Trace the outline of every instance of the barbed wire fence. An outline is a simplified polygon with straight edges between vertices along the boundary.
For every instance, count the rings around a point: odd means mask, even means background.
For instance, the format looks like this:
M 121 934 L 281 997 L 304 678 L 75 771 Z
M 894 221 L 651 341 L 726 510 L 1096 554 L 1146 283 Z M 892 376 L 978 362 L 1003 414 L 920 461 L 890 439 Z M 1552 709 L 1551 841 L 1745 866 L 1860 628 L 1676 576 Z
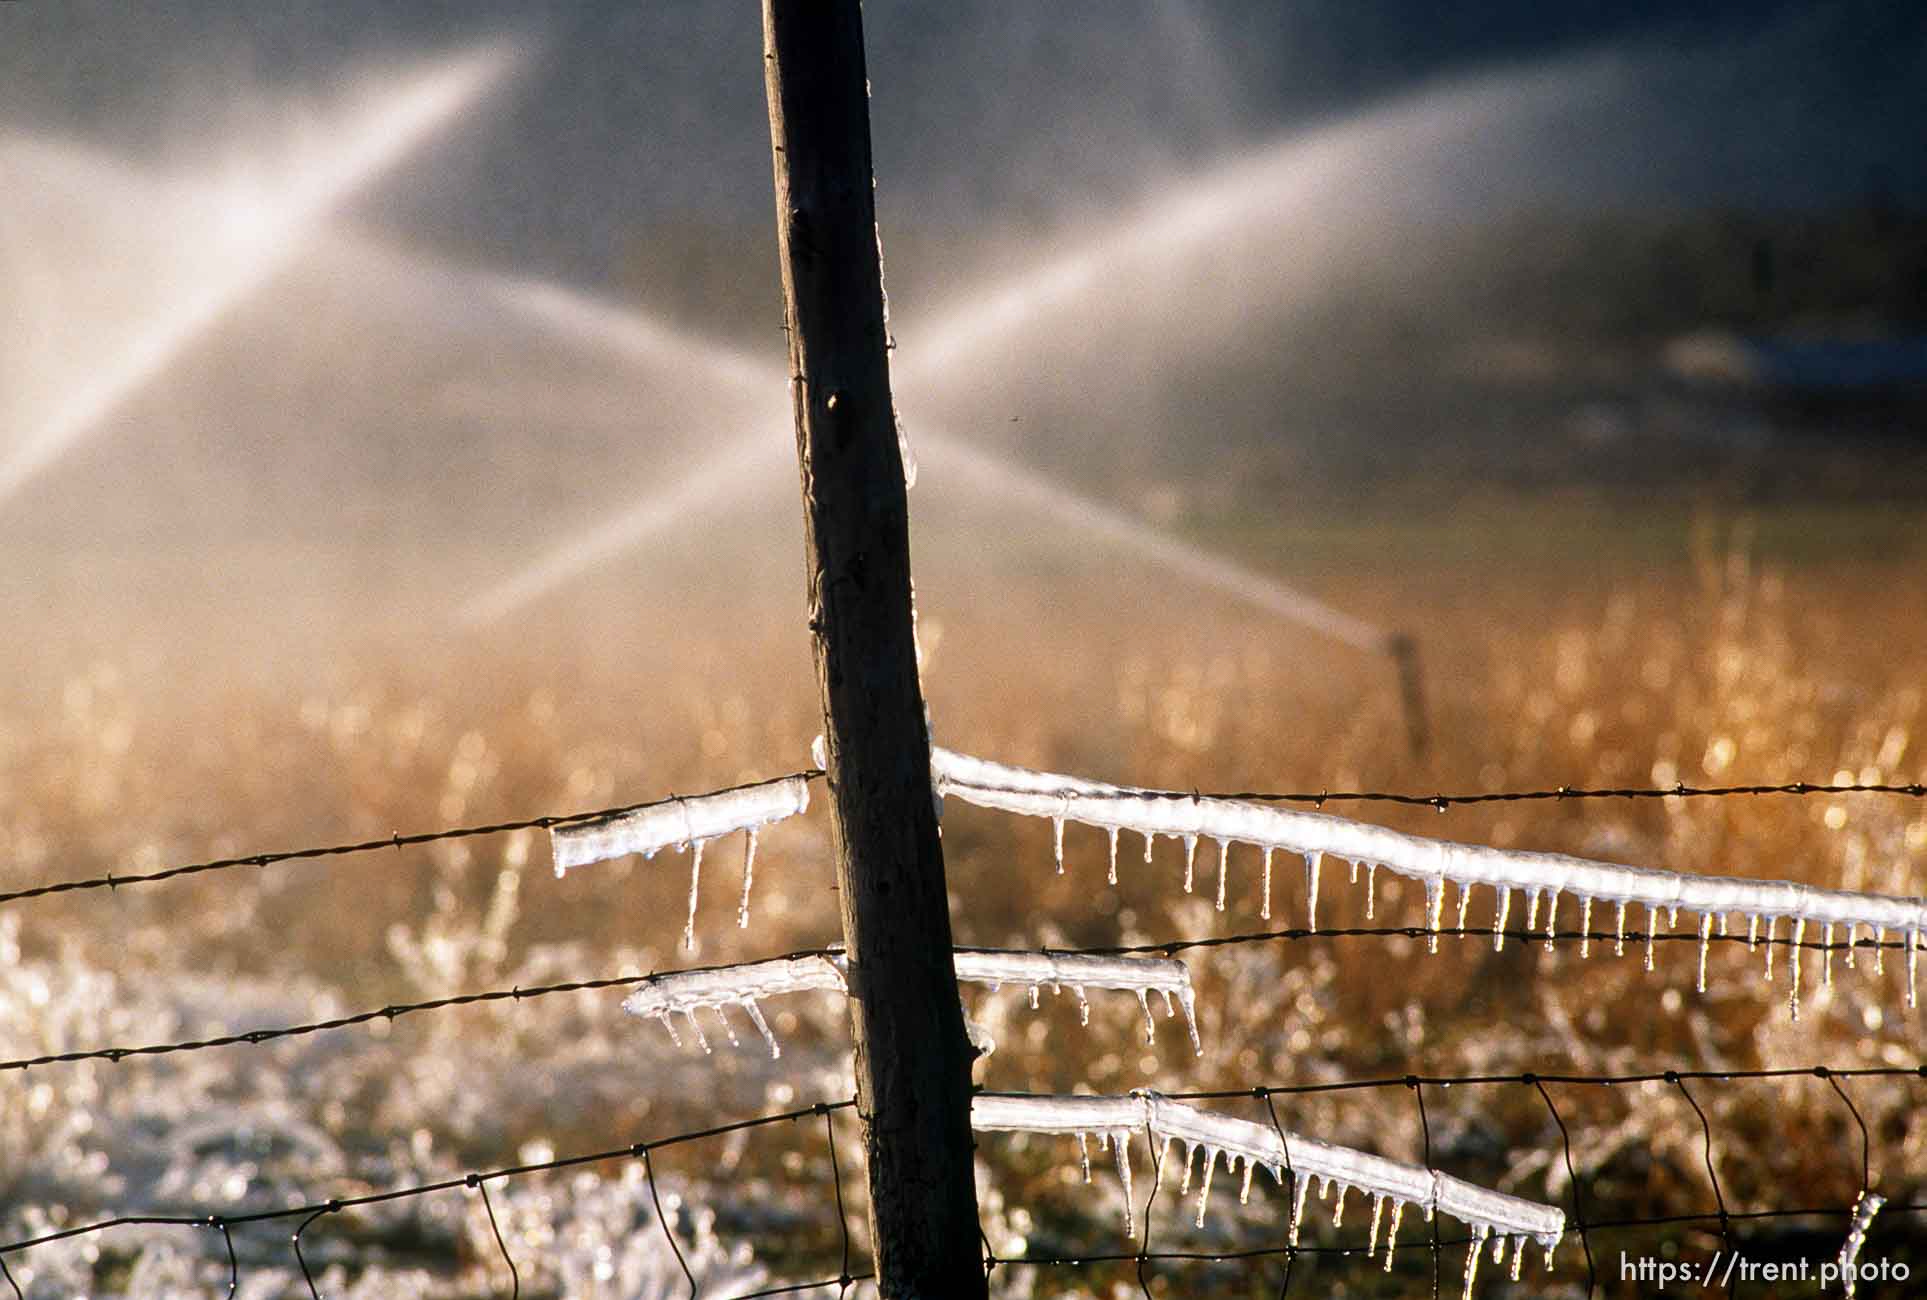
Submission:
M 1693 1225 L 1717 1231 L 1728 1272 L 1715 1283 L 1719 1254 L 1701 1277 L 1707 1289 L 1733 1293 L 1736 1225 L 1797 1220 L 1853 1221 L 1859 1202 L 1733 1209 L 1714 1160 L 1715 1130 L 1691 1086 L 1815 1079 L 1829 1085 L 1860 1140 L 1860 1195 L 1873 1191 L 1874 1137 L 1847 1085 L 1860 1080 L 1927 1082 L 1927 1064 L 1838 1067 L 1816 1064 L 1766 1069 L 1654 1069 L 1614 1073 L 1404 1074 L 1159 1094 L 1177 1101 L 1249 1101 L 1284 1138 L 1274 1100 L 1305 1095 L 1402 1090 L 1413 1099 L 1427 1167 L 1434 1161 L 1427 1089 L 1513 1087 L 1534 1093 L 1558 1132 L 1568 1192 L 1567 1225 L 1584 1259 L 1588 1297 L 1612 1280 L 1593 1250 L 1595 1235 Z M 572 1154 L 470 1171 L 455 1176 L 349 1195 L 305 1194 L 297 1204 L 226 1214 L 190 1215 L 128 1211 L 0 1244 L 0 1279 L 24 1300 L 8 1261 L 36 1248 L 135 1226 L 220 1234 L 228 1272 L 227 1295 L 237 1294 L 243 1272 L 232 1238 L 236 1229 L 298 1220 L 288 1246 L 310 1296 L 321 1295 L 301 1241 L 310 1227 L 344 1211 L 454 1192 L 473 1192 L 480 1200 L 514 1298 L 522 1293 L 521 1271 L 496 1219 L 488 1186 L 582 1166 L 639 1161 L 659 1227 L 692 1294 L 704 1294 L 663 1203 L 652 1153 L 820 1117 L 833 1175 L 841 1265 L 836 1275 L 733 1294 L 741 1298 L 833 1290 L 842 1295 L 871 1274 L 851 1269 L 857 1253 L 837 1155 L 836 1113 L 856 1107 L 854 1096 Z M 1572 1128 L 1554 1091 L 1656 1084 L 1675 1090 L 1696 1118 L 1713 1206 L 1693 1212 L 1618 1216 L 1592 1213 L 1573 1148 Z M 674 976 L 735 970 L 755 963 L 738 962 L 484 990 L 377 1007 L 312 1022 L 267 1026 L 200 1039 L 99 1046 L 0 1061 L 0 1074 L 260 1045 L 489 1003 L 527 1004 L 562 994 L 639 987 Z M 1809 940 L 1788 936 L 1454 926 L 1285 927 L 1205 938 L 1031 950 L 960 947 L 959 952 L 1105 956 L 1146 955 L 1320 940 L 1507 938 L 1548 944 L 1578 942 L 1734 943 L 1820 952 L 1905 948 L 1907 940 Z M 66 895 L 157 884 L 208 873 L 328 860 L 444 841 L 582 824 L 673 803 L 672 797 L 617 807 L 209 860 L 138 874 L 109 873 L 0 892 L 0 907 Z M 1921 784 L 1787 783 L 1720 787 L 1554 788 L 1470 794 L 1421 794 L 1382 791 L 1252 792 L 1213 796 L 1168 791 L 1169 797 L 1305 803 L 1372 802 L 1436 808 L 1540 800 L 1672 799 L 1867 794 L 1919 799 L 1927 796 Z M 984 1269 L 1088 1270 L 1104 1263 L 1133 1267 L 1141 1293 L 1152 1297 L 1157 1265 L 1281 1264 L 1278 1296 L 1290 1294 L 1299 1260 L 1359 1255 L 1358 1245 L 1283 1242 L 1228 1249 L 1152 1248 L 1153 1211 L 1163 1184 L 1163 1157 L 1154 1141 L 1152 1187 L 1136 1249 L 1000 1255 L 984 1234 Z M 1428 1239 L 1386 1244 L 1388 1269 L 1393 1252 L 1429 1254 L 1432 1295 L 1440 1295 L 1446 1250 L 1485 1245 L 1479 1236 L 1444 1236 L 1434 1215 Z M 1927 1201 L 1886 1202 L 1885 1214 L 1912 1216 L 1927 1210 Z M 838 956 L 834 946 L 792 950 L 785 957 Z M 1285 1192 L 1295 1198 L 1299 1174 L 1286 1167 Z M 811 768 L 791 775 L 812 781 L 823 773 Z

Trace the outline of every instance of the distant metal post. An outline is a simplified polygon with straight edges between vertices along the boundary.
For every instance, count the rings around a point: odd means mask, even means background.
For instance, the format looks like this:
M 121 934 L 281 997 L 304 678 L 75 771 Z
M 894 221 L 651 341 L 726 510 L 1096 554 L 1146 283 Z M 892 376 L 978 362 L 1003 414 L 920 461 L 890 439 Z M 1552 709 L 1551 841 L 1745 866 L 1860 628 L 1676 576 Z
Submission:
M 848 956 L 858 1101 L 868 1160 L 870 1215 L 878 1281 L 883 1297 L 984 1297 L 986 1286 L 974 1190 L 969 1047 L 956 987 L 945 877 L 932 792 L 928 738 L 913 644 L 906 491 L 890 390 L 873 189 L 866 72 L 859 0 L 764 0 L 765 70 L 772 139 L 778 235 L 808 548 L 810 623 L 826 724 L 828 776 L 841 914 Z
M 1429 744 L 1429 727 L 1416 639 L 1408 633 L 1393 633 L 1387 640 L 1387 652 L 1393 658 L 1397 672 L 1411 755 L 1416 759 L 1424 758 Z

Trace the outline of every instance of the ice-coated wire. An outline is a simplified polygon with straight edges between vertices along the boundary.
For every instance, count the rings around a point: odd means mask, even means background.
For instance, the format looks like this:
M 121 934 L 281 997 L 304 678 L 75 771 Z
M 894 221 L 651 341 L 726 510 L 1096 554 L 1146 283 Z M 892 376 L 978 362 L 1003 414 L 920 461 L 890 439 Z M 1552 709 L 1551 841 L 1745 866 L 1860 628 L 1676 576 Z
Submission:
M 1244 791 L 1212 794 L 1205 797 L 1255 802 L 1303 803 L 1322 808 L 1328 802 L 1378 802 L 1438 809 L 1502 802 L 1616 799 L 1723 798 L 1746 796 L 1819 796 L 1843 794 L 1883 794 L 1916 798 L 1927 797 L 1927 786 L 1919 784 L 1793 782 L 1784 784 L 1717 787 L 1579 788 L 1562 786 L 1543 789 L 1462 794 L 1332 790 L 1300 792 Z M 245 855 L 177 865 L 149 872 L 107 873 L 0 892 L 0 906 L 64 894 L 155 884 L 201 874 L 331 858 L 532 829 L 545 830 L 569 823 L 604 819 L 665 801 L 658 800 L 580 813 L 557 814 L 423 832 L 396 833 L 386 838 Z M 820 768 L 794 774 L 811 781 L 823 775 Z M 1163 797 L 1192 798 L 1191 793 L 1169 793 Z
M 395 833 L 385 838 L 229 857 L 173 866 L 146 873 L 109 873 L 0 892 L 0 906 L 63 894 L 163 883 L 202 874 L 355 855 L 528 830 L 549 830 L 574 824 L 604 821 L 666 804 L 673 800 L 653 800 L 579 813 L 556 814 L 422 832 Z M 819 768 L 792 773 L 793 777 L 810 782 L 824 775 Z
M 676 797 L 604 819 L 576 822 L 551 828 L 555 872 L 560 877 L 573 867 L 639 853 L 648 858 L 666 846 L 697 846 L 735 831 L 754 829 L 804 812 L 809 804 L 808 779 L 793 775 L 703 795 Z
M 1859 1277 L 1858 1259 L 1874 1219 L 1886 1203 L 1885 1198 L 1868 1190 L 1863 1190 L 1857 1199 L 1849 1229 L 1837 1258 L 1838 1270 L 1846 1298 L 1850 1300 L 1855 1296 Z
M 1200 837 L 1298 853 L 1307 863 L 1307 923 L 1315 930 L 1319 864 L 1327 855 L 1384 868 L 1424 883 L 1432 945 L 1436 947 L 1446 883 L 1459 888 L 1461 925 L 1472 886 L 1489 886 L 1508 899 L 1513 889 L 1527 893 L 1535 917 L 1541 895 L 1549 897 L 1553 916 L 1562 893 L 1575 894 L 1587 910 L 1596 898 L 1617 903 L 1619 945 L 1623 947 L 1625 910 L 1631 904 L 1646 908 L 1649 936 L 1660 911 L 1722 917 L 1736 913 L 1758 920 L 1792 919 L 1798 945 L 1808 924 L 1845 927 L 1850 941 L 1861 925 L 1882 941 L 1889 931 L 1903 935 L 1908 971 L 1906 1005 L 1916 1005 L 1916 970 L 1923 931 L 1927 931 L 1927 899 L 1818 888 L 1798 882 L 1701 875 L 1591 860 L 1558 853 L 1508 850 L 1424 837 L 1321 813 L 1289 810 L 1232 799 L 1136 789 L 1013 767 L 937 748 L 931 752 L 935 790 L 981 806 L 1051 820 L 1055 829 L 1072 820 L 1106 830 L 1180 839 L 1190 851 Z M 1798 955 L 1789 1006 L 1798 1017 Z M 1700 927 L 1701 944 L 1711 942 L 1711 926 Z
M 978 1094 L 972 1101 L 972 1126 L 981 1132 L 1010 1131 L 1076 1136 L 1097 1133 L 1118 1137 L 1142 1130 L 1155 1151 L 1174 1141 L 1185 1146 L 1185 1186 L 1196 1154 L 1204 1156 L 1199 1202 L 1200 1218 L 1209 1195 L 1211 1172 L 1222 1155 L 1229 1166 L 1238 1161 L 1270 1170 L 1281 1183 L 1287 1164 L 1301 1180 L 1315 1178 L 1344 1192 L 1357 1189 L 1382 1196 L 1396 1205 L 1414 1205 L 1430 1214 L 1443 1211 L 1479 1229 L 1515 1238 L 1530 1238 L 1550 1252 L 1564 1231 L 1565 1214 L 1557 1208 L 1468 1184 L 1447 1174 L 1198 1108 L 1153 1091 L 1120 1096 Z
M 780 1047 L 758 1005 L 763 998 L 814 990 L 847 993 L 846 962 L 837 948 L 768 960 L 656 975 L 623 1003 L 624 1011 L 658 1020 L 678 1044 L 682 1042 L 672 1017 L 681 1015 L 705 1053 L 710 1047 L 696 1013 L 712 1010 L 727 1030 L 724 1008 L 735 1007 L 746 1013 L 765 1039 L 773 1058 L 781 1056 Z M 1155 1020 L 1147 999 L 1152 992 L 1163 996 L 1168 1015 L 1181 1005 L 1194 1051 L 1202 1055 L 1189 970 L 1182 961 L 1166 958 L 962 948 L 953 955 L 958 980 L 993 985 L 1020 984 L 1035 992 L 1044 985 L 1072 988 L 1087 1022 L 1086 988 L 1134 991 L 1146 1020 L 1148 1040 L 1155 1041 Z

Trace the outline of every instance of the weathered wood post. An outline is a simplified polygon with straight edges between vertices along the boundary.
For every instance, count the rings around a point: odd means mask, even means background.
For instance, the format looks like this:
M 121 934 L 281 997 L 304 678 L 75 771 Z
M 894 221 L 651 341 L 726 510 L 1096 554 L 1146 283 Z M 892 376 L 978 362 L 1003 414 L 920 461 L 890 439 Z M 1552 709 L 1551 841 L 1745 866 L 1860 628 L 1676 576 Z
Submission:
M 807 539 L 810 624 L 826 724 L 828 777 L 843 930 L 848 951 L 858 1102 L 867 1152 L 871 1226 L 879 1285 L 884 1297 L 983 1297 L 986 1293 L 975 1199 L 969 1106 L 971 1060 L 955 980 L 946 885 L 931 785 L 927 731 L 913 643 L 906 490 L 890 389 L 872 170 L 865 60 L 859 0 L 764 0 L 765 72 L 771 128 L 779 246 Z

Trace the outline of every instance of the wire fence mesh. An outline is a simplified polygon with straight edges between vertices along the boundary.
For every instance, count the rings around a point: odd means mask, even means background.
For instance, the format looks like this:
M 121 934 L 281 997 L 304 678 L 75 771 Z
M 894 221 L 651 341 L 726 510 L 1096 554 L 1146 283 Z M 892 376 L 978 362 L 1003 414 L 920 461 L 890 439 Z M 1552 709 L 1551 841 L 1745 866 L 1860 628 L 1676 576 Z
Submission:
M 1426 1165 L 1433 1163 L 1434 1126 L 1426 1098 L 1455 1087 L 1521 1089 L 1533 1094 L 1560 1137 L 1568 1231 L 1585 1263 L 1585 1294 L 1611 1293 L 1627 1274 L 1603 1266 L 1594 1239 L 1690 1226 L 1716 1235 L 1720 1248 L 1693 1279 L 1731 1294 L 1747 1242 L 1743 1227 L 1799 1222 L 1850 1223 L 1875 1184 L 1877 1140 L 1848 1087 L 1858 1081 L 1927 1082 L 1927 1064 L 1834 1066 L 1817 1063 L 1762 1069 L 1661 1068 L 1607 1073 L 1563 1072 L 1397 1074 L 1167 1093 L 1175 1101 L 1249 1102 L 1283 1135 L 1276 1099 L 1403 1089 L 1412 1099 Z M 837 1273 L 734 1293 L 747 1296 L 851 1289 L 869 1276 L 852 1265 L 861 1256 L 837 1154 L 836 1113 L 858 1105 L 848 1097 L 569 1155 L 473 1170 L 448 1178 L 336 1195 L 306 1194 L 295 1203 L 221 1214 L 122 1213 L 0 1243 L 0 1273 L 17 1297 L 25 1295 L 8 1265 L 36 1248 L 136 1227 L 219 1234 L 230 1296 L 239 1292 L 243 1271 L 233 1235 L 258 1224 L 297 1222 L 289 1248 L 309 1295 L 321 1294 L 302 1240 L 312 1227 L 359 1208 L 459 1192 L 474 1193 L 481 1203 L 511 1297 L 522 1294 L 522 1272 L 496 1218 L 488 1187 L 557 1171 L 624 1161 L 640 1162 L 659 1228 L 692 1294 L 708 1294 L 684 1258 L 674 1213 L 665 1213 L 652 1153 L 817 1117 L 823 1122 L 837 1212 Z M 1823 1081 L 1837 1098 L 1857 1138 L 1860 1198 L 1853 1202 L 1740 1207 L 1721 1183 L 1716 1128 L 1694 1087 Z M 1695 1117 L 1711 1206 L 1687 1212 L 1625 1213 L 1591 1201 L 1560 1092 L 1657 1084 L 1673 1092 Z M 1306 1290 L 1304 1262 L 1355 1259 L 1358 1243 L 1288 1239 L 1203 1249 L 1153 1245 L 1153 1229 L 1166 1158 L 1153 1144 L 1154 1175 L 1135 1249 L 999 1249 L 985 1231 L 983 1258 L 987 1273 L 1033 1270 L 1088 1273 L 1108 1265 L 1126 1268 L 1147 1298 L 1180 1284 L 1158 1270 L 1221 1266 L 1277 1270 L 1276 1295 Z M 92 1046 L 0 1061 L 0 1072 L 28 1072 L 94 1061 L 108 1062 L 254 1046 L 490 1003 L 531 1003 L 554 995 L 636 987 L 675 975 L 731 971 L 747 962 L 646 973 L 629 973 L 485 990 L 382 1006 L 319 1020 L 167 1042 Z M 1323 941 L 1517 938 L 1553 945 L 1619 940 L 1706 943 L 1707 934 L 1496 929 L 1461 925 L 1433 930 L 1425 926 L 1301 927 L 1123 945 L 1059 946 L 1038 951 L 1058 955 L 1121 956 Z M 195 863 L 132 876 L 101 875 L 0 893 L 0 905 L 131 884 L 156 884 L 203 873 L 353 855 L 442 840 L 565 826 L 657 806 L 665 801 Z M 1470 795 L 1420 795 L 1364 791 L 1229 796 L 1301 802 L 1378 801 L 1438 807 L 1504 800 L 1789 796 L 1855 793 L 1921 798 L 1920 785 L 1800 784 L 1717 788 L 1553 789 Z M 1427 1239 L 1384 1244 L 1385 1266 L 1424 1254 L 1433 1295 L 1440 1294 L 1447 1251 L 1483 1249 L 1483 1236 L 1447 1235 L 1434 1215 Z M 1903 947 L 1903 942 L 1862 938 L 1843 942 L 1720 934 L 1711 941 L 1822 951 Z M 1890 1231 L 1911 1239 L 1922 1199 L 1888 1202 Z M 838 955 L 833 945 L 792 951 L 789 958 Z M 1285 1170 L 1285 1193 L 1296 1198 L 1298 1174 Z M 995 1164 L 994 1143 L 979 1141 L 980 1150 Z

